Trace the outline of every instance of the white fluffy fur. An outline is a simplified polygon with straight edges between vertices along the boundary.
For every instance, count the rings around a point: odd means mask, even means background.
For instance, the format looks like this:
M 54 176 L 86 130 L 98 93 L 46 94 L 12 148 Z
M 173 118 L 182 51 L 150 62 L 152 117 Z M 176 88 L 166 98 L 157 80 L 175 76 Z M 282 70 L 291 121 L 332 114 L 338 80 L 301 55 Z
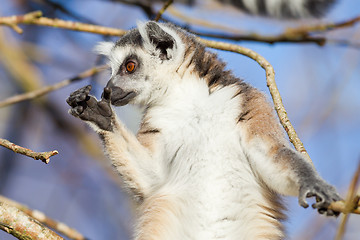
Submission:
M 110 54 L 114 46 L 114 43 L 112 42 L 100 42 L 94 47 L 93 51 L 97 53 L 98 54 L 104 55 L 107 56 Z
M 261 194 L 261 188 L 254 175 L 242 149 L 235 121 L 239 113 L 239 99 L 232 97 L 237 90 L 231 87 L 224 88 L 210 95 L 206 83 L 194 79 L 188 78 L 181 81 L 174 79 L 174 85 L 159 103 L 148 111 L 148 115 L 155 126 L 161 126 L 162 137 L 158 141 L 167 143 L 159 158 L 152 161 L 161 161 L 158 165 L 162 166 L 160 185 L 152 194 L 174 196 L 176 200 L 173 207 L 179 210 L 178 216 L 167 223 L 174 228 L 160 239 L 254 239 L 261 234 L 261 230 L 267 231 L 271 224 L 261 217 L 259 212 L 263 211 L 259 205 L 265 204 L 266 200 Z M 172 168 L 168 169 L 170 159 L 172 159 Z M 273 229 L 275 235 L 277 229 Z

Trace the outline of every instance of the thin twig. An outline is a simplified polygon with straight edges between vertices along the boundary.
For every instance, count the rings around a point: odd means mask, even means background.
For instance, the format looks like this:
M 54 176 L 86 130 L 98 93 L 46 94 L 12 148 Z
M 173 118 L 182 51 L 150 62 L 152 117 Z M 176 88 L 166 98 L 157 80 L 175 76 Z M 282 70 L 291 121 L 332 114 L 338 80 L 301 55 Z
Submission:
M 24 240 L 64 240 L 64 239 L 51 230 L 47 228 L 37 221 L 33 219 L 23 212 L 16 208 L 3 202 L 0 202 L 0 229 L 10 234 L 19 239 Z
M 333 202 L 330 204 L 329 209 L 339 212 L 346 213 L 360 214 L 360 204 L 359 200 L 360 196 L 356 196 L 349 202 L 353 202 L 354 204 L 352 208 L 351 206 L 351 210 L 348 210 L 347 206 L 346 208 L 346 204 L 345 201 L 341 201 Z
M 272 44 L 277 43 L 314 43 L 320 46 L 322 46 L 327 43 L 328 39 L 324 37 L 301 36 L 288 35 L 284 33 L 277 35 L 261 35 L 256 33 L 238 34 L 220 34 L 208 33 L 196 31 L 190 31 L 194 34 L 200 36 L 214 38 L 219 39 L 223 39 L 235 41 L 245 41 L 260 42 Z M 337 42 L 332 40 L 331 43 L 336 44 Z M 339 44 L 344 44 L 344 42 L 340 42 Z
M 207 33 L 195 33 L 199 35 L 223 39 L 229 39 L 238 41 L 242 40 L 247 41 L 253 41 L 270 43 L 283 42 L 306 43 L 312 42 L 321 46 L 329 42 L 325 37 L 320 37 L 309 36 L 314 33 L 325 32 L 331 30 L 347 27 L 351 27 L 360 21 L 360 16 L 348 20 L 337 23 L 327 23 L 310 26 L 304 26 L 296 28 L 289 28 L 282 34 L 271 36 L 264 36 L 253 33 L 238 35 L 219 35 Z M 5 17 L 0 17 L 0 25 L 6 25 L 18 32 L 22 32 L 20 28 L 16 25 L 21 24 L 29 24 L 53 27 L 86 32 L 110 36 L 123 36 L 127 32 L 120 29 L 76 22 L 57 19 L 52 19 L 43 17 L 40 11 L 25 14 L 25 15 Z M 336 43 L 336 41 L 330 40 L 331 43 Z M 339 42 L 342 44 L 348 43 L 346 42 Z
M 358 183 L 360 176 L 360 162 L 359 160 L 359 164 L 350 184 L 346 199 L 346 201 L 344 205 L 344 209 L 343 213 L 338 230 L 336 235 L 335 240 L 339 240 L 343 239 L 347 222 L 349 217 L 348 213 L 350 213 L 355 209 L 356 209 L 360 210 L 359 202 L 360 196 L 355 196 L 355 191 L 357 188 Z
M 43 213 L 37 210 L 33 210 L 24 205 L 0 195 L 0 202 L 3 202 L 11 206 L 15 207 L 28 215 L 32 218 L 35 219 L 45 225 L 71 239 L 78 240 L 85 240 L 86 238 L 81 234 L 74 229 L 69 227 L 65 223 L 59 222 L 48 217 Z
M 195 31 L 191 31 L 194 35 L 208 37 L 219 39 L 224 39 L 236 41 L 248 41 L 263 42 L 272 44 L 280 42 L 307 43 L 315 43 L 318 45 L 322 46 L 329 42 L 340 45 L 346 44 L 353 47 L 357 47 L 357 45 L 346 41 L 342 41 L 330 40 L 324 37 L 314 36 L 310 36 L 315 33 L 326 32 L 331 30 L 338 29 L 346 27 L 350 27 L 354 25 L 360 21 L 360 16 L 358 16 L 347 20 L 336 23 L 324 23 L 313 25 L 290 28 L 286 29 L 283 33 L 276 35 L 262 35 L 255 33 L 229 34 L 221 34 L 207 33 Z M 182 13 L 173 8 L 169 8 L 169 13 L 183 20 L 189 24 L 194 24 L 214 28 L 214 26 L 210 23 L 206 21 L 188 17 L 183 15 Z M 225 30 L 225 27 L 215 27 L 217 29 Z M 230 28 L 230 32 L 234 32 L 234 30 Z
M 358 17 L 351 18 L 351 19 L 336 23 L 324 23 L 313 25 L 297 27 L 298 28 L 289 28 L 285 31 L 284 35 L 292 36 L 294 37 L 299 36 L 297 37 L 303 36 L 307 36 L 310 34 L 314 33 L 325 32 L 330 30 L 348 27 L 350 27 L 354 25 L 359 22 L 360 22 L 360 16 L 356 16 Z
M 13 30 L 20 34 L 23 32 L 21 28 L 16 25 L 19 23 L 25 23 L 34 19 L 41 17 L 42 14 L 41 11 L 34 11 L 36 12 L 31 12 L 24 15 L 17 16 L 3 17 L 0 18 L 0 24 L 3 24 L 15 29 Z
M 283 34 L 275 35 L 262 35 L 255 33 L 234 34 L 230 34 L 224 33 L 220 34 L 208 32 L 190 30 L 191 33 L 198 36 L 211 38 L 215 39 L 236 41 L 237 42 L 245 41 L 266 43 L 270 44 L 281 43 L 314 43 L 320 46 L 324 46 L 325 44 L 329 44 L 333 45 L 350 47 L 358 49 L 360 48 L 360 43 L 352 42 L 347 39 L 332 39 L 319 36 L 304 36 L 297 38 L 288 36 Z
M 41 17 L 42 15 L 41 11 L 32 12 L 24 15 L 16 16 L 4 17 L 0 17 L 0 25 L 6 25 L 13 28 L 15 27 L 20 28 L 16 25 L 21 24 L 27 24 L 34 25 L 47 26 L 57 28 L 61 28 L 70 30 L 86 32 L 104 35 L 119 36 L 125 35 L 126 31 L 120 29 L 105 27 L 97 25 L 80 23 L 81 22 L 66 21 L 59 19 L 52 19 L 44 17 Z M 16 31 L 22 34 L 22 32 Z
M 60 82 L 53 85 L 43 87 L 43 88 L 39 89 L 29 92 L 10 97 L 0 102 L 0 108 L 14 104 L 23 101 L 32 99 L 43 96 L 44 95 L 56 90 L 64 87 L 72 83 L 83 79 L 94 75 L 106 69 L 108 65 L 101 65 L 103 66 L 94 67 L 83 72 L 72 78 L 64 80 Z
M 155 22 L 156 20 L 156 22 L 160 20 L 161 17 L 166 10 L 173 2 L 173 0 L 168 0 L 163 6 L 157 14 L 154 20 Z
M 51 157 L 58 154 L 58 151 L 56 150 L 51 151 L 47 152 L 35 152 L 31 150 L 17 145 L 5 139 L 0 138 L 0 145 L 9 149 L 15 152 L 16 153 L 22 154 L 32 158 L 36 160 L 40 160 L 45 163 L 48 164 L 50 160 L 50 156 Z

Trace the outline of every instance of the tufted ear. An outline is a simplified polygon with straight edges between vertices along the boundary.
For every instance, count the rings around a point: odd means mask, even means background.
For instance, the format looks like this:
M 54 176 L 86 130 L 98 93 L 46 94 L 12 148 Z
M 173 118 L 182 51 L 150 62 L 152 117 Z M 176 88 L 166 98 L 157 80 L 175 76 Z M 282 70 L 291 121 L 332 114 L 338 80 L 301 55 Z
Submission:
M 138 28 L 141 35 L 144 41 L 144 45 L 150 52 L 154 52 L 162 60 L 168 60 L 174 57 L 174 54 L 177 47 L 176 38 L 177 38 L 176 33 L 167 27 L 165 27 L 161 24 L 151 21 L 146 23 L 138 23 Z
M 102 55 L 109 56 L 111 51 L 115 44 L 112 42 L 100 42 L 94 47 L 93 51 L 97 53 L 98 54 Z

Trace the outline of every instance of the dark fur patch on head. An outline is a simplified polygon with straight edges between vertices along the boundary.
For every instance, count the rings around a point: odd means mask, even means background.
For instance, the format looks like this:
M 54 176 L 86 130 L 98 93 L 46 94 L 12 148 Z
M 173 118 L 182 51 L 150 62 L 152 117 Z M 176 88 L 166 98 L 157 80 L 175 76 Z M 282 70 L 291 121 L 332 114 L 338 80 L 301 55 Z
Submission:
M 127 45 L 129 45 L 137 47 L 142 47 L 143 45 L 143 40 L 138 30 L 139 29 L 132 29 L 117 41 L 115 46 L 123 47 Z
M 176 46 L 175 39 L 169 34 L 162 29 L 161 28 L 156 22 L 148 22 L 146 25 L 146 32 L 151 42 L 156 48 L 157 49 L 159 49 L 161 53 L 159 57 L 163 60 L 168 60 L 171 58 L 168 54 L 168 49 L 172 49 Z

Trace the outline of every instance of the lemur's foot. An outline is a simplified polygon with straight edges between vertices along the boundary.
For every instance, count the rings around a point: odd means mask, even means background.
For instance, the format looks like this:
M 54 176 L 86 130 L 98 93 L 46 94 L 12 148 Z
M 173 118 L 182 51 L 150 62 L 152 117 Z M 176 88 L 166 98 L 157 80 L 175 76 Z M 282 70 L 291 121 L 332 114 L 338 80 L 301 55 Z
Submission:
M 98 126 L 101 129 L 108 131 L 112 131 L 112 122 L 114 118 L 113 110 L 110 105 L 111 92 L 111 88 L 105 88 L 101 100 L 99 101 L 94 97 L 89 94 L 91 89 L 91 85 L 83 87 L 70 94 L 66 101 L 72 107 L 69 111 L 70 114 L 83 120 L 91 122 Z
M 338 216 L 340 212 L 336 212 L 328 208 L 332 202 L 341 200 L 341 198 L 334 187 L 321 180 L 315 180 L 304 184 L 300 187 L 299 200 L 299 204 L 305 208 L 309 207 L 307 201 L 306 203 L 306 198 L 311 197 L 316 197 L 316 202 L 311 206 L 315 209 L 317 209 L 320 214 L 325 214 L 328 216 Z

